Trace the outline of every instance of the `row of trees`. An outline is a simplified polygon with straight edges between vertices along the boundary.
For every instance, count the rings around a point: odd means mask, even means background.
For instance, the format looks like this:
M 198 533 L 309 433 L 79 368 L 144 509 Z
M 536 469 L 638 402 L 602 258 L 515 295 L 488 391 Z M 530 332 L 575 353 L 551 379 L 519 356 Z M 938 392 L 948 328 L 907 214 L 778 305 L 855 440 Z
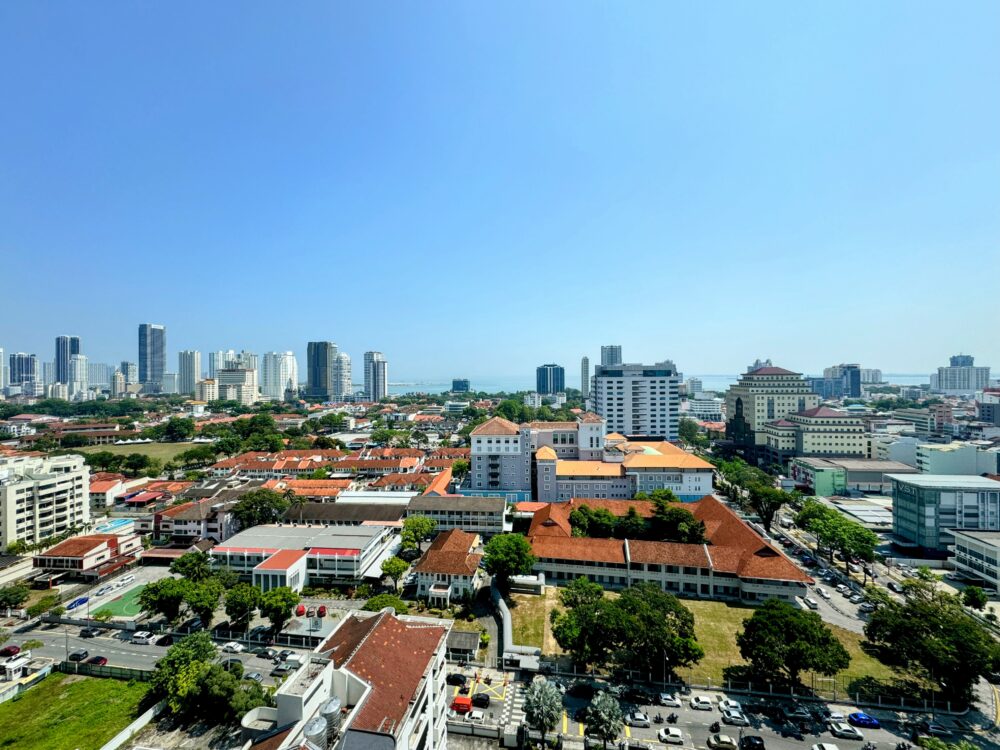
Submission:
M 82 529 L 78 526 L 74 525 L 63 533 L 49 536 L 42 539 L 37 542 L 29 542 L 22 540 L 16 540 L 7 545 L 6 552 L 11 555 L 20 555 L 44 550 L 79 533 Z
M 679 423 L 679 436 L 682 442 L 697 448 L 708 448 L 710 443 L 708 436 L 702 432 L 697 422 L 693 419 L 686 417 L 682 417 Z
M 772 477 L 761 469 L 751 466 L 741 459 L 735 458 L 730 461 L 713 461 L 724 482 L 722 492 L 747 510 L 757 515 L 766 531 L 770 532 L 775 516 L 782 506 L 796 501 L 798 496 L 776 488 Z
M 837 552 L 843 557 L 845 568 L 849 573 L 850 559 L 859 559 L 866 563 L 874 562 L 876 557 L 875 550 L 880 541 L 876 534 L 859 523 L 848 518 L 836 510 L 810 498 L 805 501 L 802 508 L 795 517 L 796 524 L 816 537 L 819 548 L 827 551 L 831 565 Z M 864 565 L 864 577 L 867 582 L 868 568 Z
M 652 517 L 645 518 L 632 506 L 624 516 L 617 517 L 605 508 L 593 509 L 584 504 L 570 513 L 570 521 L 574 536 L 604 538 L 634 539 L 699 544 L 708 543 L 705 525 L 677 501 L 676 497 L 670 490 L 658 489 L 648 495 L 641 493 L 636 495 L 635 500 L 651 500 L 655 505 Z
M 115 453 L 105 450 L 85 454 L 84 459 L 87 464 L 97 471 L 108 471 L 123 474 L 130 477 L 143 475 L 155 477 L 159 475 L 163 466 L 162 462 L 145 454 L 136 452 L 127 454 Z

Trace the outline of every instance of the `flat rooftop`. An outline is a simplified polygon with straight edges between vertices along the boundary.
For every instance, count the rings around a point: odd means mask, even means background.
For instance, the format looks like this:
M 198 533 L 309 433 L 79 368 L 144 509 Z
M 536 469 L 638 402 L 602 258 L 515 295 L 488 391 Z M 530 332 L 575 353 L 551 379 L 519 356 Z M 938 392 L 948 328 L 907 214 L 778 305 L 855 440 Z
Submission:
M 215 546 L 214 550 L 219 551 L 236 548 L 265 548 L 284 549 L 337 548 L 364 549 L 374 537 L 381 535 L 384 531 L 381 527 L 367 526 L 307 526 L 282 524 L 254 526 L 231 537 L 222 545 Z
M 952 534 L 968 536 L 984 542 L 1000 545 L 1000 531 L 992 530 L 948 529 Z
M 950 475 L 912 474 L 902 475 L 888 474 L 889 479 L 896 479 L 902 482 L 920 487 L 935 489 L 982 489 L 1000 491 L 1000 482 L 976 475 Z

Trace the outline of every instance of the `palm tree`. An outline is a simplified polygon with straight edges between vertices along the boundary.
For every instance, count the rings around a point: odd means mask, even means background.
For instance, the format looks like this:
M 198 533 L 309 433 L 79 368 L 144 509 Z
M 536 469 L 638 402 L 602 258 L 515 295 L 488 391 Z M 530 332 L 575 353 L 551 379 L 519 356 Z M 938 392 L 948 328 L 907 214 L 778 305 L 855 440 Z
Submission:
M 298 494 L 290 487 L 286 487 L 282 495 L 285 501 L 289 503 L 289 509 L 298 508 L 299 512 L 299 523 L 302 523 L 302 519 L 304 510 L 304 506 L 306 503 L 306 497 Z
M 605 750 L 609 741 L 614 741 L 622 731 L 623 721 L 623 714 L 618 700 L 612 694 L 601 691 L 592 701 L 589 711 L 588 731 L 602 740 Z
M 561 696 L 555 686 L 543 677 L 538 677 L 528 688 L 525 694 L 524 708 L 525 718 L 529 726 L 539 731 L 542 736 L 542 747 L 545 747 L 546 732 L 554 728 L 561 716 L 563 708 Z

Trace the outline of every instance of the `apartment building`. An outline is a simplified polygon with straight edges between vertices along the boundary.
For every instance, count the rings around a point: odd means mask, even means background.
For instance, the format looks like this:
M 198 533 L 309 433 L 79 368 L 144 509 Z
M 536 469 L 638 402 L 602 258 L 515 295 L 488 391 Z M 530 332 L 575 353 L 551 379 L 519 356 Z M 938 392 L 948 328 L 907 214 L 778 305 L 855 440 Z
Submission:
M 218 390 L 219 400 L 236 401 L 245 406 L 256 404 L 260 399 L 260 393 L 257 369 L 239 366 L 227 366 L 217 370 L 215 379 Z
M 418 596 L 427 598 L 430 606 L 447 607 L 467 597 L 474 597 L 485 582 L 485 571 L 478 566 L 483 556 L 476 552 L 482 542 L 479 535 L 455 528 L 439 533 L 427 551 L 414 566 Z
M 939 367 L 936 374 L 931 376 L 930 390 L 948 395 L 965 396 L 971 396 L 990 385 L 990 367 L 974 367 L 974 357 L 970 355 L 957 355 L 950 358 L 950 365 L 946 367 Z
M 680 409 L 680 387 L 681 377 L 672 361 L 667 360 L 651 365 L 631 364 L 600 365 L 595 367 L 592 398 L 595 412 L 604 419 L 608 430 L 631 436 L 655 436 L 674 441 L 678 440 Z
M 947 443 L 921 443 L 916 445 L 916 465 L 921 473 L 937 475 L 967 475 L 1000 474 L 1000 449 L 989 442 L 956 442 Z
M 365 394 L 368 399 L 374 402 L 380 401 L 388 397 L 388 386 L 387 361 L 383 353 L 375 351 L 368 351 L 363 354 Z
M 484 497 L 453 495 L 439 496 L 425 493 L 410 500 L 406 512 L 406 516 L 417 515 L 425 516 L 435 521 L 437 530 L 460 529 L 484 536 L 491 536 L 505 531 L 506 500 L 501 497 Z
M 0 456 L 0 545 L 5 549 L 15 541 L 35 543 L 52 536 L 68 533 L 71 529 L 84 527 L 90 521 L 89 470 L 82 456 L 73 454 L 51 457 L 14 454 Z
M 766 460 L 768 454 L 767 437 L 763 430 L 764 425 L 787 418 L 791 415 L 814 409 L 819 405 L 819 396 L 812 392 L 809 385 L 800 373 L 765 364 L 742 375 L 736 385 L 731 386 L 726 394 L 726 436 L 745 452 L 750 461 Z
M 888 475 L 892 483 L 893 511 L 893 531 L 897 536 L 928 549 L 945 551 L 954 543 L 954 531 L 978 530 L 991 531 L 1000 530 L 1000 482 L 986 477 L 920 474 L 916 475 L 895 475 Z
M 699 421 L 714 422 L 723 422 L 723 416 L 724 400 L 720 398 L 706 395 L 700 395 L 687 399 L 687 411 L 682 413 L 682 416 L 686 416 Z
M 185 350 L 178 353 L 178 372 L 177 389 L 178 393 L 186 395 L 194 395 L 197 382 L 202 379 L 202 372 L 201 353 L 196 350 Z
M 284 399 L 286 391 L 297 392 L 298 388 L 298 368 L 296 356 L 293 351 L 277 352 L 272 351 L 263 354 L 260 376 L 260 387 L 262 395 L 271 400 L 279 401 Z

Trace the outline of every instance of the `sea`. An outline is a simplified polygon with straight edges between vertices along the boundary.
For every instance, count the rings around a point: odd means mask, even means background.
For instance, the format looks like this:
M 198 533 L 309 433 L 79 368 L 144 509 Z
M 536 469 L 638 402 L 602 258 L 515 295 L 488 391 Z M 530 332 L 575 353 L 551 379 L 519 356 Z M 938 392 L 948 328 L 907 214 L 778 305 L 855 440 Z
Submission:
M 481 381 L 471 379 L 470 384 L 473 391 L 490 393 L 528 391 L 534 390 L 535 384 L 533 378 L 493 378 Z M 390 395 L 403 395 L 413 393 L 439 394 L 450 391 L 452 383 L 448 381 L 414 379 L 410 381 L 390 382 L 388 388 Z M 684 374 L 685 380 L 692 377 L 700 379 L 704 391 L 724 392 L 739 380 L 739 375 L 717 374 Z M 930 377 L 926 374 L 884 373 L 883 377 L 886 382 L 893 385 L 910 386 L 929 385 Z M 579 387 L 574 383 L 569 383 L 570 387 Z M 807 377 L 822 377 L 818 375 L 807 375 Z

